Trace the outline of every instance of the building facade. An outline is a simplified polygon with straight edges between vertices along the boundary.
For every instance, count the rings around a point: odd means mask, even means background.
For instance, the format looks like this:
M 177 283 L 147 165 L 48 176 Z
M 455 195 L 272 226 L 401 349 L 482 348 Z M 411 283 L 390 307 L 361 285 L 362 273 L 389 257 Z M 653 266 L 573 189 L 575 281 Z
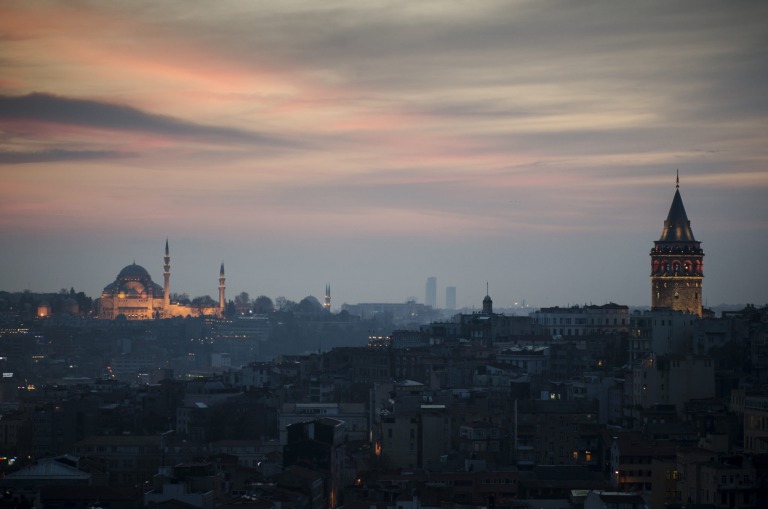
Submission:
M 542 327 L 544 333 L 551 336 L 566 337 L 626 333 L 629 328 L 629 306 L 610 303 L 602 305 L 593 305 L 575 306 L 562 308 L 558 306 L 538 309 L 530 315 L 534 323 Z
M 597 401 L 577 400 L 573 401 L 555 400 L 522 400 L 517 402 L 516 417 L 513 432 L 513 444 L 515 457 L 518 468 L 529 469 L 536 465 L 578 465 L 595 466 L 599 464 L 599 443 L 598 406 Z

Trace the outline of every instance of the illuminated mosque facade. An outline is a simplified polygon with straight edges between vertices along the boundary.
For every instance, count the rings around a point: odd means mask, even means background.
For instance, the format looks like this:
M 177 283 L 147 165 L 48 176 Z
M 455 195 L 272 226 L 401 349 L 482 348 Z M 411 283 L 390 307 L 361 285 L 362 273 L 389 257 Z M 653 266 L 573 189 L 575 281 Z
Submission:
M 205 316 L 222 317 L 225 309 L 225 276 L 223 262 L 221 266 L 219 276 L 219 300 L 217 306 L 202 306 L 182 304 L 170 301 L 170 258 L 168 241 L 166 239 L 164 262 L 164 286 L 155 283 L 145 268 L 134 263 L 123 268 L 114 281 L 105 287 L 97 301 L 98 319 L 115 319 L 122 316 L 129 320 L 146 320 L 150 319 L 195 316 Z

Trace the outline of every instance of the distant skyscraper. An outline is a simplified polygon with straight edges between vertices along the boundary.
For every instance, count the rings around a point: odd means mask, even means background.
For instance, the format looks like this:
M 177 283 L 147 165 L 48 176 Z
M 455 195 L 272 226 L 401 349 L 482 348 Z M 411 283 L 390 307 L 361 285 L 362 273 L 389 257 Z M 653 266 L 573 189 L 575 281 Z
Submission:
M 447 286 L 445 292 L 445 308 L 449 310 L 456 310 L 456 286 Z
M 425 304 L 433 308 L 437 308 L 437 282 L 436 277 L 428 277 L 426 281 Z
M 676 191 L 660 239 L 654 242 L 654 246 L 651 251 L 652 265 L 651 277 L 652 289 L 652 308 L 689 312 L 701 316 L 702 310 L 703 258 L 704 254 L 699 241 L 695 240 L 679 191 L 679 176 L 676 185 Z

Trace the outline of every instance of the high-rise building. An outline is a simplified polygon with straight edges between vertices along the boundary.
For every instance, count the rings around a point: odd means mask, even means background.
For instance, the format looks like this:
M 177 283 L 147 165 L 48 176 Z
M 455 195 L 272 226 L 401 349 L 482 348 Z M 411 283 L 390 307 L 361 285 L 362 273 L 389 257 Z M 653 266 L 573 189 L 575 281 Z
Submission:
M 702 316 L 703 258 L 704 254 L 699 242 L 694 237 L 679 191 L 679 175 L 676 181 L 676 191 L 660 239 L 655 242 L 650 254 L 651 260 L 652 309 L 668 309 L 693 313 L 698 316 Z
M 445 308 L 449 310 L 456 310 L 456 286 L 447 286 L 445 292 Z
M 426 281 L 425 300 L 425 304 L 433 308 L 437 308 L 437 282 L 436 277 L 428 277 Z

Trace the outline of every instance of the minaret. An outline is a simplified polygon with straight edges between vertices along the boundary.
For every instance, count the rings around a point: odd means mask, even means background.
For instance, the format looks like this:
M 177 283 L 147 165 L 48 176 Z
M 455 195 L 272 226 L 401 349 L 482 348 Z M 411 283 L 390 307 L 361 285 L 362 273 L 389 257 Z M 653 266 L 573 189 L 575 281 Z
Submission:
M 654 242 L 654 246 L 650 253 L 651 259 L 652 309 L 668 309 L 693 313 L 698 316 L 702 316 L 703 251 L 700 242 L 695 239 L 679 191 L 679 173 L 676 180 L 676 191 L 660 239 Z
M 219 307 L 223 314 L 225 307 L 225 274 L 224 265 L 222 261 L 221 265 L 219 279 Z
M 326 287 L 324 300 L 323 307 L 324 310 L 329 312 L 331 307 L 331 291 L 330 284 L 327 284 Z
M 166 239 L 165 251 L 164 262 L 164 306 L 167 307 L 170 305 L 170 260 L 168 239 Z

